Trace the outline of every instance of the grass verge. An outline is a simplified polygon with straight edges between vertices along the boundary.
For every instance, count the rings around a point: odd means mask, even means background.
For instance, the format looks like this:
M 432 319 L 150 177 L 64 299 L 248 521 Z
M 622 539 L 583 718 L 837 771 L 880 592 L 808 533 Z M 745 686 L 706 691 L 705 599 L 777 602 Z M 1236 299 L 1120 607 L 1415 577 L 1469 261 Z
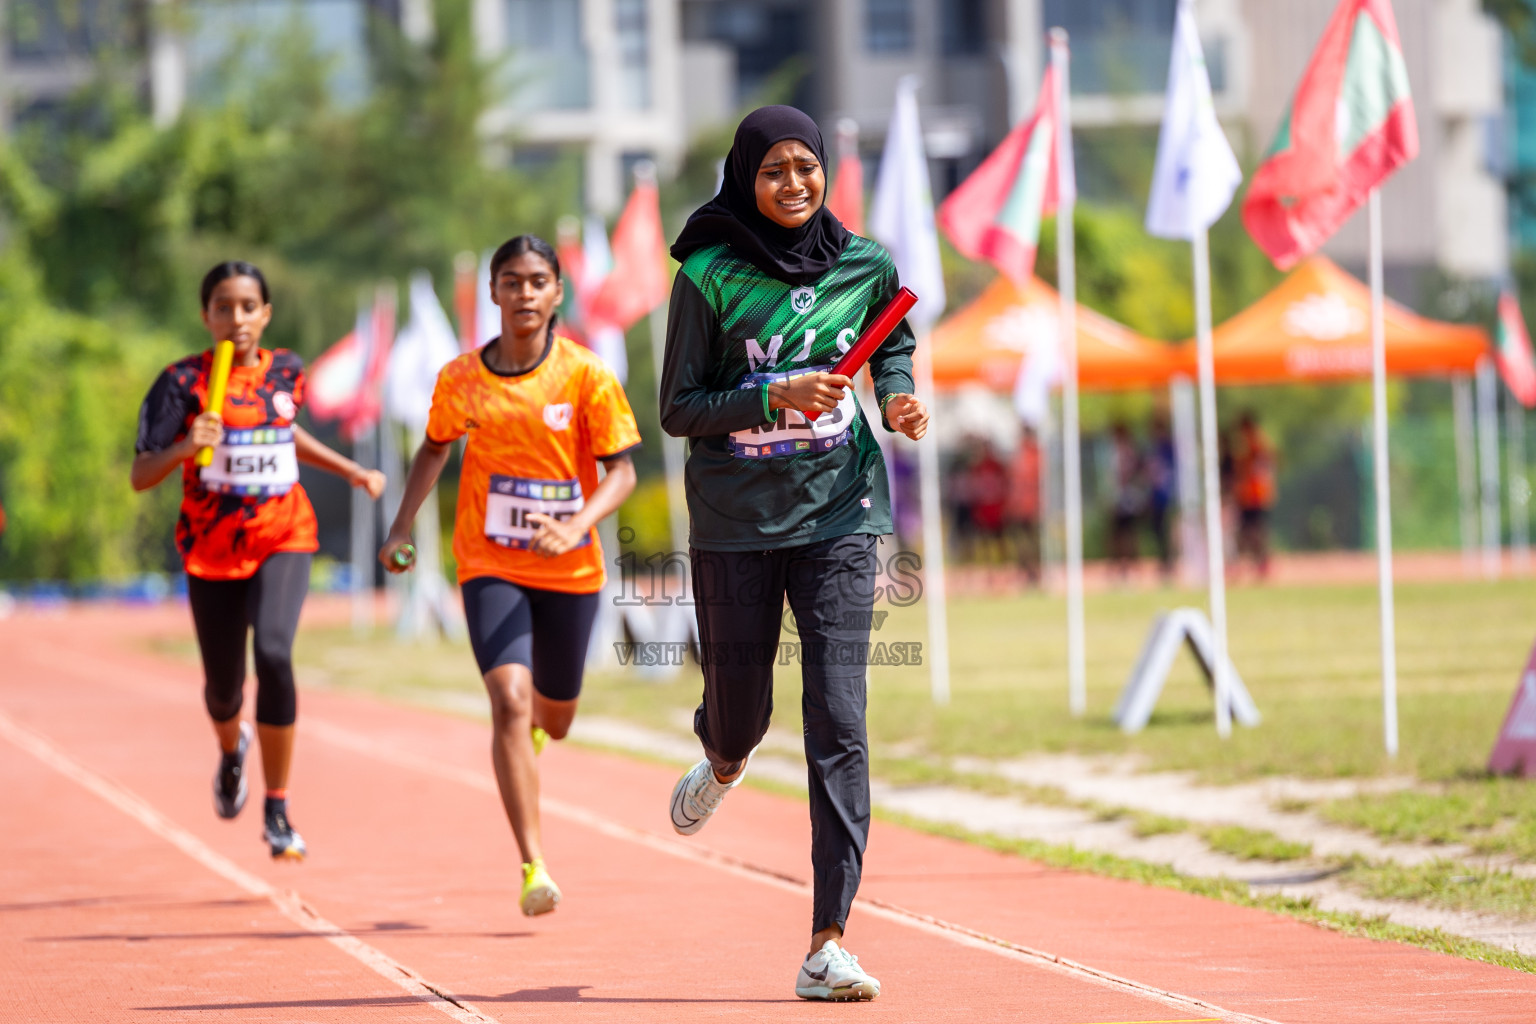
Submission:
M 934 823 L 903 814 L 876 810 L 876 817 L 916 830 L 941 835 L 1054 867 L 1166 888 L 1284 915 L 1340 933 L 1402 943 L 1458 957 L 1536 974 L 1536 958 L 1436 929 L 1413 928 L 1358 914 L 1321 910 L 1310 901 L 1273 894 L 1254 894 L 1246 883 L 1230 879 L 1185 876 L 1165 866 L 1031 840 L 1008 839 Z
M 1486 855 L 1507 855 L 1523 860 L 1536 860 L 1536 782 L 1521 779 L 1488 777 L 1459 779 L 1428 789 L 1414 789 L 1382 794 L 1365 794 L 1324 804 L 1317 810 L 1329 820 L 1370 831 L 1387 840 L 1469 845 L 1475 852 Z
M 1371 862 L 1355 859 L 1346 862 L 1340 880 L 1363 894 L 1376 899 L 1408 900 L 1458 910 L 1493 914 L 1526 920 L 1536 919 L 1536 879 L 1444 859 L 1411 866 L 1388 862 Z

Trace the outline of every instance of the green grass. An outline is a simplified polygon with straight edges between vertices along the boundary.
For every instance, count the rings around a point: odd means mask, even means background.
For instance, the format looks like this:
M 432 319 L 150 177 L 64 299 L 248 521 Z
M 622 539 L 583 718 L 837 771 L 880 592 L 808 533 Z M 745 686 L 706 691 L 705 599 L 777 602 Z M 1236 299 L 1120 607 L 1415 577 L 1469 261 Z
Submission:
M 1231 825 L 1205 826 L 1197 831 L 1212 850 L 1243 860 L 1259 860 L 1280 862 L 1303 859 L 1311 856 L 1312 850 L 1309 843 L 1285 840 L 1269 831 L 1252 829 Z
M 1312 901 L 1267 893 L 1254 893 L 1246 883 L 1232 879 L 1185 876 L 1166 866 L 1032 840 L 1005 839 L 876 809 L 876 816 L 914 829 L 947 836 L 1062 869 L 1078 871 L 1182 891 L 1238 905 L 1253 907 L 1296 918 L 1340 933 L 1408 944 L 1458 957 L 1499 965 L 1529 973 L 1536 973 L 1536 958 L 1489 944 L 1436 930 L 1397 925 L 1385 919 L 1319 909 Z
M 955 598 L 950 606 L 951 702 L 940 709 L 930 701 L 927 667 L 873 667 L 870 671 L 869 725 L 872 771 L 897 783 L 944 782 L 1046 802 L 1064 800 L 1060 793 L 1021 788 L 985 775 L 960 775 L 947 766 L 956 755 L 1003 758 L 1038 752 L 1135 755 L 1150 769 L 1194 770 L 1206 781 L 1225 782 L 1276 773 L 1317 778 L 1410 775 L 1431 783 L 1406 792 L 1335 802 L 1322 809 L 1332 819 L 1394 839 L 1467 843 L 1480 851 L 1536 859 L 1536 784 L 1479 777 L 1532 641 L 1536 588 L 1524 581 L 1400 585 L 1396 591 L 1401 752 L 1395 761 L 1382 752 L 1375 587 L 1237 587 L 1229 593 L 1232 651 L 1236 663 L 1264 718 L 1256 729 L 1237 728 L 1227 742 L 1214 735 L 1210 697 L 1188 657 L 1181 654 L 1148 728 L 1134 737 L 1121 734 L 1109 714 L 1155 615 L 1163 609 L 1203 603 L 1203 594 L 1184 591 L 1102 593 L 1086 598 L 1088 715 L 1077 719 L 1067 711 L 1064 602 L 1048 595 Z M 483 693 L 467 644 L 400 645 L 386 634 L 357 640 L 348 630 L 304 630 L 295 647 L 302 681 L 472 709 Z M 691 665 L 667 680 L 618 669 L 588 673 L 582 710 L 671 730 L 700 697 L 701 680 Z M 776 728 L 799 732 L 799 667 L 776 668 Z M 892 612 L 871 638 L 886 641 L 925 640 L 925 609 L 881 607 Z
M 1453 909 L 1495 914 L 1529 920 L 1536 919 L 1536 879 L 1449 860 L 1436 860 L 1425 864 L 1410 866 L 1388 863 L 1349 862 L 1339 877 L 1347 885 L 1374 899 L 1409 900 Z
M 1483 778 L 1458 780 L 1429 790 L 1408 790 L 1384 794 L 1366 794 L 1321 805 L 1320 813 L 1333 821 L 1371 831 L 1385 840 L 1461 843 L 1484 855 L 1506 855 L 1527 861 L 1536 860 L 1536 784 L 1526 780 L 1505 778 Z
M 1135 754 L 1157 769 L 1190 769 L 1215 782 L 1279 773 L 1320 778 L 1408 773 L 1426 779 L 1453 779 L 1480 772 L 1529 649 L 1536 593 L 1528 582 L 1401 585 L 1397 591 L 1401 756 L 1391 760 L 1382 751 L 1375 591 L 1373 587 L 1242 587 L 1229 593 L 1233 657 L 1265 719 L 1256 729 L 1237 728 L 1225 743 L 1214 734 L 1210 699 L 1189 658 L 1181 656 L 1147 730 L 1125 737 L 1110 721 L 1110 712 L 1156 612 L 1204 602 L 1197 592 L 1124 592 L 1087 597 L 1087 716 L 1075 719 L 1067 709 L 1064 610 L 1060 599 L 1038 595 L 955 598 L 950 606 L 951 704 L 940 709 L 931 704 L 927 667 L 872 667 L 870 676 L 869 726 L 874 760 L 899 757 L 1016 756 L 1036 751 Z M 307 681 L 387 692 L 409 690 L 481 692 L 466 644 L 417 647 L 353 638 L 349 631 L 302 631 L 296 650 Z M 674 729 L 677 713 L 696 704 L 702 684 L 691 665 L 670 680 L 657 681 L 619 670 L 588 674 L 583 709 Z M 799 668 L 792 664 L 776 669 L 776 725 L 792 733 L 799 730 Z M 925 640 L 923 607 L 894 608 L 873 640 Z
M 1189 830 L 1189 822 L 1182 819 L 1146 812 L 1138 812 L 1130 814 L 1132 831 L 1139 838 L 1149 838 L 1157 835 L 1179 833 Z

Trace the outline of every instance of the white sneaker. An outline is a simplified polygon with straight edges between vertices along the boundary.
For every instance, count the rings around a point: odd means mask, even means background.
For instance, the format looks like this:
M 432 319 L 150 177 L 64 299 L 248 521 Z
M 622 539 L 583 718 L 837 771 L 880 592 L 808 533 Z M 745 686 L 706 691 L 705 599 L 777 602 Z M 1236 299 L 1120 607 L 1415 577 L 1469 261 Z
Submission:
M 740 783 L 744 771 L 729 783 L 722 783 L 717 780 L 710 762 L 706 759 L 697 763 L 677 782 L 672 795 L 670 812 L 673 829 L 681 835 L 691 835 L 699 831 L 718 808 L 726 793 Z
M 858 966 L 858 958 L 841 947 L 833 940 L 828 940 L 821 949 L 806 958 L 800 968 L 796 981 L 795 994 L 804 999 L 836 1001 L 872 1000 L 880 994 L 880 982 L 868 975 Z

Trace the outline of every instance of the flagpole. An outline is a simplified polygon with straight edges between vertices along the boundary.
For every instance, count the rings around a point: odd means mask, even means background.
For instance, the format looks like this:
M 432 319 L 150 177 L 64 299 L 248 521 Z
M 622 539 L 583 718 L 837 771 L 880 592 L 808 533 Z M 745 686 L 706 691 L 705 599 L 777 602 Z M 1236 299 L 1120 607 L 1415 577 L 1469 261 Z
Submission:
M 1201 228 L 1193 233 L 1192 240 L 1197 337 L 1197 349 L 1202 447 L 1207 575 L 1214 651 L 1211 670 L 1217 733 L 1226 739 L 1232 731 L 1229 683 L 1226 667 L 1229 662 L 1224 555 L 1219 474 L 1219 458 L 1207 230 Z
M 1498 374 L 1491 358 L 1485 356 L 1479 359 L 1475 377 L 1481 480 L 1480 488 L 1482 521 L 1481 525 L 1483 574 L 1486 579 L 1495 580 L 1500 576 L 1502 547 L 1499 472 L 1499 449 L 1497 405 Z
M 940 467 L 936 443 L 929 439 L 918 445 L 920 498 L 926 595 L 931 699 L 938 706 L 948 705 L 950 698 L 950 686 L 947 617 L 946 563 L 943 532 L 943 511 L 939 490 Z M 931 401 L 934 393 L 931 347 L 927 335 L 919 339 L 914 356 L 914 384 L 919 394 Z
M 1384 741 L 1388 755 L 1395 757 L 1399 750 L 1398 730 L 1392 547 L 1386 397 L 1383 254 L 1379 190 L 1373 187 L 1368 200 L 1371 309 L 1373 412 L 1373 443 L 1378 564 Z
M 1478 545 L 1477 478 L 1471 378 L 1465 374 L 1459 374 L 1452 378 L 1454 428 L 1461 544 L 1464 575 L 1471 576 L 1476 569 Z
M 668 504 L 670 535 L 673 551 L 678 557 L 688 558 L 688 519 L 684 486 L 684 458 L 681 439 L 663 433 L 661 440 Z M 654 372 L 658 388 L 662 377 L 669 304 L 665 301 L 650 312 L 649 321 Z M 689 586 L 688 573 L 684 571 L 682 583 L 685 594 Z
M 370 633 L 374 626 L 373 582 L 375 551 L 375 504 L 364 489 L 355 487 L 351 489 L 351 564 L 350 579 L 352 628 L 355 635 L 364 636 Z M 361 429 L 353 442 L 353 459 L 366 469 L 376 469 L 375 435 L 373 429 Z
M 1508 394 L 1506 407 L 1507 465 L 1512 565 L 1516 575 L 1523 575 L 1528 571 L 1530 562 L 1529 529 L 1529 488 L 1526 465 L 1524 438 L 1524 407 L 1512 392 Z
M 1085 644 L 1083 593 L 1083 562 L 1080 428 L 1079 421 L 1074 232 L 1075 191 L 1069 179 L 1071 143 L 1068 34 L 1063 28 L 1053 28 L 1050 33 L 1051 62 L 1057 73 L 1058 105 L 1058 167 L 1057 250 L 1063 365 L 1063 421 L 1067 576 L 1069 705 L 1073 715 L 1082 715 L 1086 709 Z

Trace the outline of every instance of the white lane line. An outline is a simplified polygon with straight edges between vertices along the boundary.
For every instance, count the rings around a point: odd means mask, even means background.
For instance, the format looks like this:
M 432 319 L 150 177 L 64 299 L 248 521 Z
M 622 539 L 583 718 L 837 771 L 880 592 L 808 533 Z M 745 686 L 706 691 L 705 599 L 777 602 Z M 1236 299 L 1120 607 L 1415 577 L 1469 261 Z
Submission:
M 1053 954 L 879 900 L 861 896 L 856 899 L 863 912 L 973 949 L 982 950 L 1123 993 L 1128 991 L 1183 1011 L 1192 1010 L 1217 1013 L 1230 1024 L 1278 1024 L 1272 1020 L 1228 1010 L 1205 1000 L 1148 985 Z M 618 823 L 574 804 L 545 796 L 541 800 L 542 811 L 609 836 L 802 896 L 811 895 L 812 887 L 804 881 L 716 851 L 693 842 L 685 842 Z M 498 791 L 492 775 L 414 755 L 311 715 L 304 720 L 305 734 L 339 748 L 496 795 Z
M 291 890 L 280 890 L 222 856 L 127 788 L 90 770 L 44 736 L 20 724 L 0 710 L 0 736 L 107 802 L 217 875 L 254 896 L 266 899 L 291 922 L 325 939 L 385 979 L 462 1024 L 496 1024 L 500 1023 L 377 949 L 324 918 Z

